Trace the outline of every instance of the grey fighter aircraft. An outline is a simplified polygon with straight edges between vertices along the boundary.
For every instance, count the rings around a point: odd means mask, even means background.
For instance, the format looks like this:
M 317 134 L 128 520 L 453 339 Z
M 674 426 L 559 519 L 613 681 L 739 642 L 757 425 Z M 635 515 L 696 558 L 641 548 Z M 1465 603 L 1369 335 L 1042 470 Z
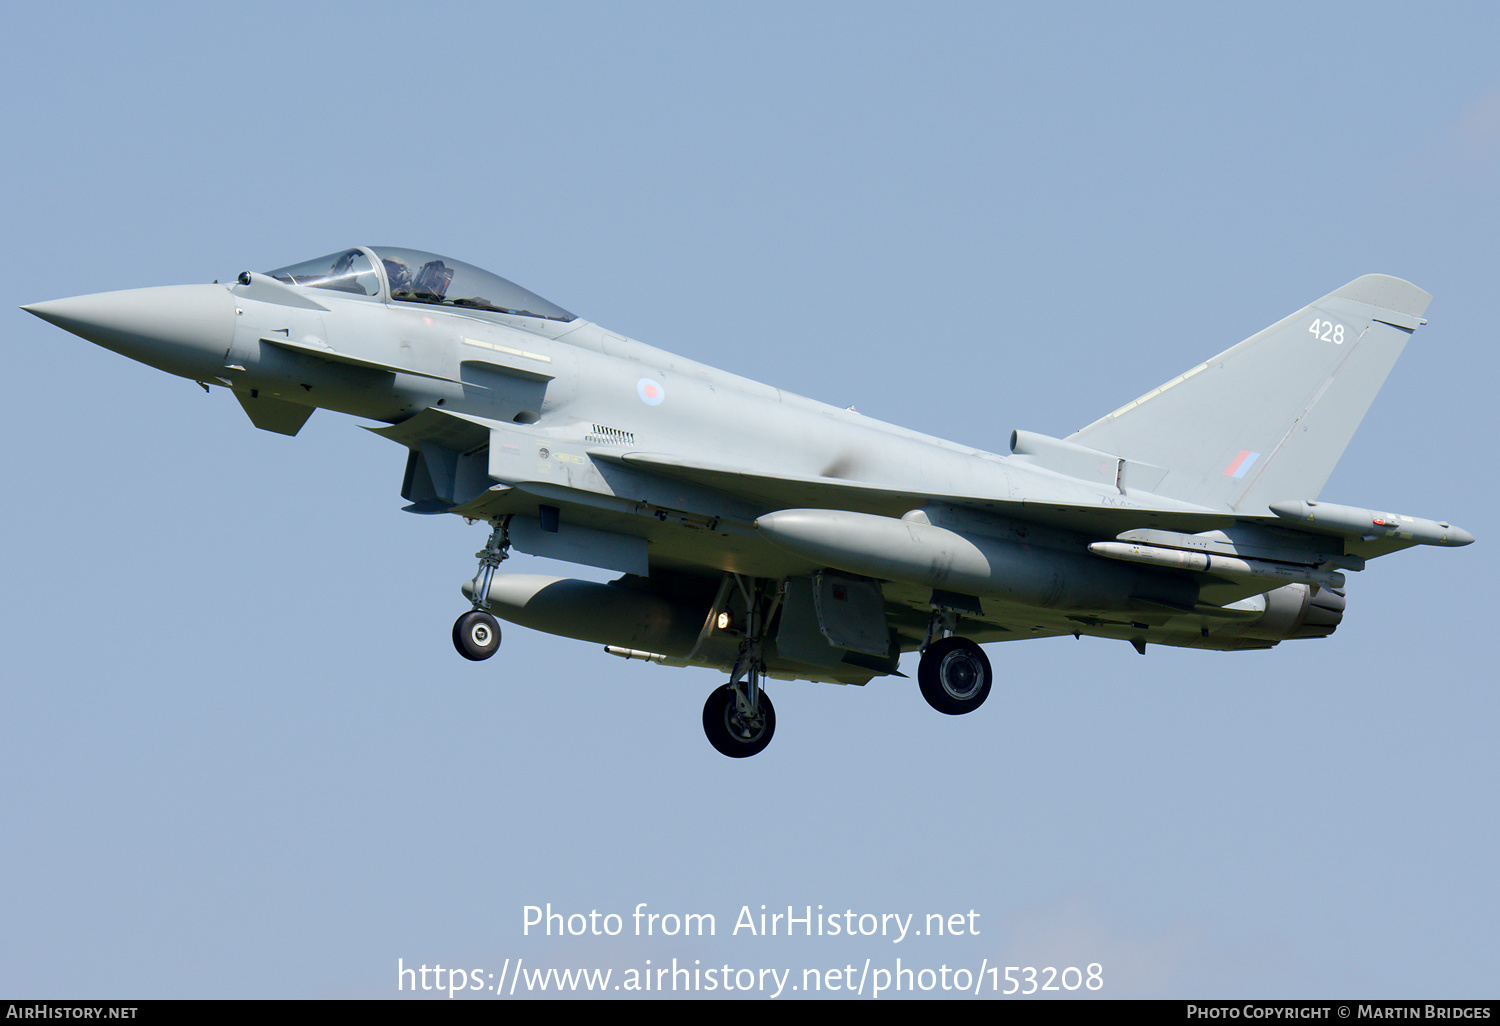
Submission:
M 1373 557 L 1415 545 L 1466 546 L 1474 537 L 1447 523 L 1323 502 L 1317 496 L 1432 298 L 1411 283 L 1379 274 L 1361 277 L 1065 438 L 1015 430 L 1007 457 L 915 433 L 702 365 L 608 331 L 496 275 L 445 256 L 394 247 L 360 247 L 227 283 L 146 288 L 37 303 L 23 309 L 85 339 L 178 376 L 231 390 L 257 428 L 294 436 L 317 407 L 379 421 L 369 429 L 409 449 L 401 491 L 412 513 L 462 515 L 492 527 L 452 638 L 463 657 L 486 660 L 501 644 L 496 618 L 604 646 L 614 656 L 721 669 L 730 677 L 708 697 L 701 721 L 713 747 L 734 758 L 761 752 L 775 731 L 766 677 L 863 685 L 876 676 L 897 676 L 901 653 L 919 650 L 919 690 L 940 713 L 970 714 L 989 696 L 993 672 L 980 642 L 1067 635 L 1216 650 L 1259 649 L 1333 633 L 1345 612 L 1345 575 Z M 497 571 L 511 549 L 621 572 L 610 584 Z

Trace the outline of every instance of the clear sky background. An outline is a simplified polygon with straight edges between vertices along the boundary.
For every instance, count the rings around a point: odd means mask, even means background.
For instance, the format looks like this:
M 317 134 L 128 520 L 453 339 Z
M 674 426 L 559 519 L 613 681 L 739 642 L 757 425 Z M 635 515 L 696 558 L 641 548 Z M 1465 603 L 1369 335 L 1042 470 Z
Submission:
M 404 965 L 642 968 L 667 964 L 791 969 L 1018 966 L 1102 966 L 1105 997 L 1495 997 L 1500 990 L 1495 635 L 1495 427 L 1500 12 L 1481 4 L 153 4 L 136 9 L 59 2 L 9 10 L 3 46 L 5 384 L 0 789 L 0 997 L 388 997 Z M 448 640 L 485 527 L 400 512 L 405 451 L 324 410 L 294 439 L 254 430 L 233 398 L 135 364 L 21 313 L 20 303 L 130 287 L 221 280 L 363 243 L 423 247 L 483 266 L 613 330 L 788 390 L 1001 453 L 1013 427 L 1062 436 L 1365 272 L 1401 275 L 1435 294 L 1428 315 L 1323 494 L 1328 500 L 1453 521 L 1479 536 L 1472 548 L 1399 552 L 1350 577 L 1348 616 L 1333 639 L 1244 654 L 1190 652 L 1073 638 L 988 646 L 998 683 L 977 715 L 945 718 L 899 678 L 856 688 L 773 681 L 778 736 L 758 758 L 725 760 L 701 736 L 700 706 L 721 675 L 623 662 L 590 645 L 512 628 L 490 663 L 465 663 Z M 737 912 L 762 906 L 860 913 L 978 913 L 979 936 L 791 939 L 731 935 Z M 524 905 L 564 911 L 714 913 L 714 938 L 522 936 Z M 521 556 L 505 569 L 604 578 L 609 574 Z

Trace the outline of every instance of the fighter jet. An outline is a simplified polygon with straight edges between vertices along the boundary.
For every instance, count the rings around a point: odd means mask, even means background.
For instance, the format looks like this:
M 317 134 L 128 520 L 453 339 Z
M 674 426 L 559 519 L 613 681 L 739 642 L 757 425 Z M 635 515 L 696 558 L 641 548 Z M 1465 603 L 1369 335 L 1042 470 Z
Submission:
M 994 677 L 982 643 L 1066 635 L 1231 652 L 1332 635 L 1345 613 L 1345 571 L 1360 571 L 1371 558 L 1415 545 L 1467 546 L 1474 536 L 1448 523 L 1324 502 L 1317 496 L 1432 298 L 1411 283 L 1384 275 L 1362 276 L 1063 439 L 1017 429 L 1004 456 L 924 435 L 736 376 L 616 334 L 489 272 L 448 257 L 397 247 L 357 247 L 264 273 L 243 272 L 235 282 L 145 288 L 36 303 L 23 309 L 85 339 L 180 377 L 230 390 L 257 428 L 294 436 L 317 407 L 372 420 L 371 430 L 408 449 L 400 493 L 412 513 L 461 515 L 491 528 L 451 637 L 459 653 L 472 661 L 493 657 L 502 639 L 497 619 L 601 645 L 613 656 L 724 671 L 729 681 L 709 694 L 701 719 L 712 747 L 733 758 L 762 752 L 776 727 L 766 678 L 863 685 L 877 677 L 898 677 L 901 653 L 917 650 L 919 691 L 939 713 L 970 714 L 986 702 Z M 512 549 L 622 573 L 609 584 L 498 571 Z

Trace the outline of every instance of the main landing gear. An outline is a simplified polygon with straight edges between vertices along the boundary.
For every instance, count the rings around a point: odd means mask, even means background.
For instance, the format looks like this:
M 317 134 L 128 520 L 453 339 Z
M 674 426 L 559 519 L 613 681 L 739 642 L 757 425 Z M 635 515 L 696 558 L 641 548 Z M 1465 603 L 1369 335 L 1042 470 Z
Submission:
M 705 703 L 702 716 L 705 733 L 711 745 L 722 754 L 732 758 L 742 758 L 757 754 L 769 744 L 775 730 L 775 713 L 771 702 L 764 692 L 758 692 L 755 708 L 750 707 L 744 690 L 731 683 L 712 691 Z
M 510 519 L 509 515 L 492 519 L 493 530 L 485 548 L 475 555 L 479 560 L 479 568 L 473 581 L 473 608 L 459 617 L 453 626 L 453 642 L 459 654 L 472 661 L 481 661 L 493 656 L 500 646 L 501 632 L 498 622 L 485 608 L 492 579 L 501 562 L 507 558 L 509 549 L 508 526 Z
M 770 744 L 775 728 L 775 711 L 769 698 L 762 689 L 761 682 L 765 670 L 762 649 L 764 627 L 774 616 L 781 599 L 779 589 L 771 600 L 769 610 L 763 610 L 764 582 L 752 580 L 748 583 L 737 574 L 733 578 L 747 606 L 747 618 L 735 665 L 728 683 L 710 694 L 703 709 L 703 726 L 709 742 L 718 752 L 733 759 L 756 755 Z M 728 588 L 724 586 L 710 611 L 704 634 L 721 616 Z
M 971 712 L 983 704 L 991 689 L 992 671 L 988 658 L 978 644 L 966 638 L 950 636 L 956 625 L 956 615 L 950 610 L 936 609 L 933 613 L 918 669 L 918 681 L 924 699 L 935 709 L 948 715 L 959 715 Z

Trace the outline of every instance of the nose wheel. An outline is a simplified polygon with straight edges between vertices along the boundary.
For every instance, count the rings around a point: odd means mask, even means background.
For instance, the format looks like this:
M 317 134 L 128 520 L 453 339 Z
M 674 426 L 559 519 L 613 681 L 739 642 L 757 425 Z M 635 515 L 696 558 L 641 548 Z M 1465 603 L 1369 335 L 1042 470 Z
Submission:
M 472 661 L 481 661 L 489 658 L 498 650 L 501 640 L 501 631 L 495 618 L 487 612 L 473 610 L 460 616 L 454 624 L 452 635 L 454 644 L 459 654 Z
M 473 608 L 459 617 L 454 623 L 452 635 L 454 645 L 459 654 L 472 661 L 482 661 L 494 655 L 501 643 L 501 630 L 495 617 L 485 611 L 491 581 L 501 562 L 507 558 L 509 546 L 508 532 L 509 516 L 492 519 L 492 532 L 485 548 L 476 554 L 480 566 L 472 583 Z

